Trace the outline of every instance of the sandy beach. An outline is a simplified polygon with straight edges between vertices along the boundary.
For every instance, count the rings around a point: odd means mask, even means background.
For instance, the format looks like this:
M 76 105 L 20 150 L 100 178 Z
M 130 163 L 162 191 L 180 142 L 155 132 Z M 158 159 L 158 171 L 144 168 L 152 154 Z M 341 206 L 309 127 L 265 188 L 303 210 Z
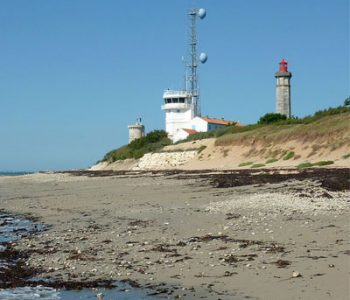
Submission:
M 59 173 L 0 178 L 0 209 L 10 213 L 30 215 L 51 226 L 46 232 L 19 240 L 14 249 L 32 253 L 26 263 L 29 268 L 41 269 L 38 277 L 79 283 L 109 280 L 126 280 L 137 286 L 149 288 L 153 293 L 173 299 L 349 299 L 350 250 L 349 245 L 349 170 L 339 169 L 321 169 L 322 176 L 306 173 L 301 177 L 298 170 L 274 171 L 265 170 L 247 171 L 256 173 L 213 174 L 209 173 L 173 173 L 112 174 L 88 176 Z M 331 179 L 323 183 L 322 178 Z

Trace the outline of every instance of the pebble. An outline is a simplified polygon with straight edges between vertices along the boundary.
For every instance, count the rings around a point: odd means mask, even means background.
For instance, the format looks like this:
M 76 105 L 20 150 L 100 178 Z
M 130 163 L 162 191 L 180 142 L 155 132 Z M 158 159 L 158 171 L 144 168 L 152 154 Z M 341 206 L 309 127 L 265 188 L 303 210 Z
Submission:
M 300 272 L 294 271 L 293 270 L 292 277 L 294 278 L 301 277 L 301 276 Z

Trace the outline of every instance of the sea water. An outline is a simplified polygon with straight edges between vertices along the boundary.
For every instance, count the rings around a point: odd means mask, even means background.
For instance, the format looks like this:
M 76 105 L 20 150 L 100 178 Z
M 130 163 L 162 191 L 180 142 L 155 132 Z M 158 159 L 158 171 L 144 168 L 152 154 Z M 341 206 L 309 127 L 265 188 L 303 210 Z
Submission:
M 5 172 L 1 172 L 0 170 L 0 176 L 19 176 L 24 175 L 33 174 L 33 172 L 17 172 L 15 171 L 11 172 L 13 171 Z
M 125 300 L 162 299 L 148 296 L 145 290 L 132 288 L 127 284 L 116 282 L 116 287 L 111 289 L 97 288 L 99 289 L 84 289 L 77 291 L 71 291 L 40 286 L 34 287 L 21 287 L 10 289 L 0 289 L 0 300 L 30 300 L 34 299 L 47 300 L 73 300 L 82 299 Z M 15 216 L 1 212 L 0 213 L 0 252 L 6 250 L 6 243 L 17 240 L 24 236 L 37 233 L 46 229 L 48 227 L 43 224 L 37 223 L 20 216 Z M 4 261 L 0 260 L 0 269 L 6 267 L 11 267 L 14 262 Z

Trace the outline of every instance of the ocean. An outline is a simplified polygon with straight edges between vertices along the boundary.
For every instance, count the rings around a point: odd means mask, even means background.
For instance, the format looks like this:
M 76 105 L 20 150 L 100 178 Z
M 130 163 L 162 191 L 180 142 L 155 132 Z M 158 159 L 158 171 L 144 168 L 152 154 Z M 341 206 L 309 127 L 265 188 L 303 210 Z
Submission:
M 1 172 L 0 170 L 0 176 L 18 176 L 30 174 L 32 174 L 35 172 L 25 172 L 15 171 L 11 171 Z

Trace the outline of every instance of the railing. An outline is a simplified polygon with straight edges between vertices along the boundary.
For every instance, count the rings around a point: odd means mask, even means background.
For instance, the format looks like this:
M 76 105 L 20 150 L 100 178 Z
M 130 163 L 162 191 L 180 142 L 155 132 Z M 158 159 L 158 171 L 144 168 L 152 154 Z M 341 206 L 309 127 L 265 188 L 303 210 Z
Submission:
M 193 106 L 191 104 L 185 103 L 168 103 L 166 104 L 165 104 L 161 106 L 162 110 L 175 109 L 189 109 Z
M 187 97 L 192 95 L 188 92 L 183 90 L 179 91 L 171 90 L 165 90 L 163 96 L 164 97 L 169 96 L 173 96 L 177 95 L 178 96 L 182 96 Z

